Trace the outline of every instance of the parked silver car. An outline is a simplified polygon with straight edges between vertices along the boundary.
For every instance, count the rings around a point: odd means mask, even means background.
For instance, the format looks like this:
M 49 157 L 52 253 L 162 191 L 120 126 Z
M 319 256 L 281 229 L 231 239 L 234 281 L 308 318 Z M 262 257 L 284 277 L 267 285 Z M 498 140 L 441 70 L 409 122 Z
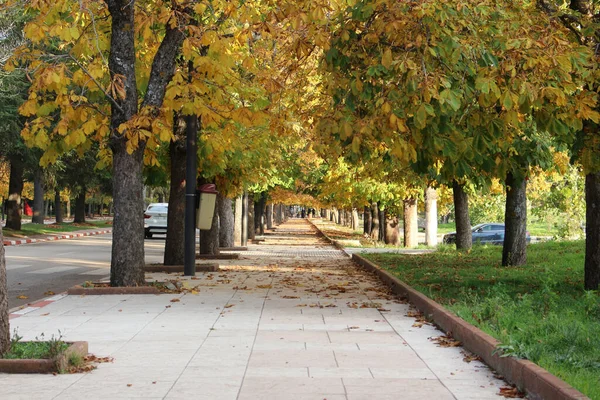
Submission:
M 502 245 L 504 241 L 505 229 L 505 225 L 502 223 L 483 223 L 472 227 L 472 240 L 473 244 L 495 244 Z M 443 235 L 443 243 L 452 244 L 456 242 L 456 231 Z M 531 239 L 529 232 L 526 232 L 527 242 L 529 243 Z
M 146 210 L 144 214 L 144 222 L 145 238 L 152 238 L 153 234 L 156 233 L 166 234 L 167 230 L 168 203 L 151 203 Z

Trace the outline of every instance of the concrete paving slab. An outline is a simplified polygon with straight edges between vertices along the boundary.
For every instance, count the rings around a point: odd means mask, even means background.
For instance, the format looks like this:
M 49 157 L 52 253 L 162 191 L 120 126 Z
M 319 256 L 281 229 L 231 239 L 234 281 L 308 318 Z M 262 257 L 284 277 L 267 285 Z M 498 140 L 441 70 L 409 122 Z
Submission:
M 428 338 L 442 334 L 432 326 L 414 327 L 415 319 L 405 316 L 410 307 L 391 295 L 381 283 L 354 266 L 346 256 L 316 236 L 313 228 L 303 221 L 292 221 L 277 228 L 277 235 L 267 235 L 261 245 L 251 245 L 239 260 L 223 260 L 220 273 L 199 273 L 194 279 L 176 274 L 150 273 L 151 279 L 180 281 L 195 292 L 153 295 L 67 296 L 10 321 L 12 327 L 28 338 L 60 329 L 65 339 L 89 341 L 89 350 L 98 356 L 114 356 L 113 362 L 100 364 L 97 370 L 84 374 L 52 376 L 0 376 L 0 399 L 104 399 L 139 398 L 183 399 L 343 399 L 496 399 L 499 387 L 505 384 L 480 362 L 466 363 L 460 348 L 440 348 Z

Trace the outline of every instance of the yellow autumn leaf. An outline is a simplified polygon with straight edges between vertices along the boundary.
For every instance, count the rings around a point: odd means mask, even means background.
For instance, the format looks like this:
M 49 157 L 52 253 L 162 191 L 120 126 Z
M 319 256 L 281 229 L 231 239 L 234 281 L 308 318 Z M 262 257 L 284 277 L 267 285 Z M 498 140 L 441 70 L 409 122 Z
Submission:
M 387 48 L 384 52 L 383 56 L 382 57 L 382 64 L 385 68 L 390 69 L 393 60 L 392 56 L 392 52 L 390 48 Z

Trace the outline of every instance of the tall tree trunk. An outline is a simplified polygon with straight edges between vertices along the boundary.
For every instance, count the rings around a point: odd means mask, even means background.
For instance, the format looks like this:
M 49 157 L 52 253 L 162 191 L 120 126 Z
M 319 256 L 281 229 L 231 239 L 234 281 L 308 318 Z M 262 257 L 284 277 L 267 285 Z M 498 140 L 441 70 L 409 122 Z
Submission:
M 325 219 L 328 221 L 332 220 L 331 219 L 331 211 L 329 208 L 325 210 Z
M 255 201 L 254 206 L 254 223 L 255 233 L 259 235 L 264 235 L 264 214 L 266 203 L 266 192 L 262 192 L 264 193 L 259 194 L 258 200 Z
M 378 203 L 374 201 L 371 205 L 371 230 L 370 235 L 372 240 L 378 240 L 379 238 L 379 223 L 380 225 L 379 216 Z
M 234 230 L 233 234 L 234 246 L 242 246 L 242 208 L 243 196 L 238 196 L 235 200 L 234 224 Z
M 385 243 L 386 232 L 385 231 L 387 226 L 386 223 L 386 213 L 385 208 L 381 208 L 379 203 L 378 202 L 379 212 L 379 240 Z
M 71 201 L 70 196 L 67 200 L 66 207 L 66 214 L 67 218 L 71 219 Z
M 268 203 L 270 204 L 267 204 L 266 213 L 266 226 L 269 230 L 273 229 L 273 209 L 274 207 L 272 203 Z
M 595 173 L 590 173 L 586 175 L 586 184 L 585 188 L 586 196 L 586 245 L 584 281 L 584 288 L 587 290 L 598 290 L 600 287 L 600 172 Z
M 56 188 L 55 191 L 55 215 L 56 223 L 59 224 L 63 223 L 63 210 L 60 193 L 60 189 Z
M 84 186 L 79 193 L 76 198 L 75 208 L 74 223 L 85 223 L 85 203 L 86 189 Z M 142 226 L 142 233 L 143 231 L 143 224 Z M 143 215 L 140 217 L 143 218 Z
M 185 234 L 186 182 L 186 159 L 187 153 L 186 149 L 185 122 L 183 117 L 174 117 L 174 131 L 176 140 L 172 140 L 169 145 L 170 165 L 170 189 L 167 222 L 167 230 L 164 255 L 164 265 L 184 265 L 185 261 L 185 242 L 184 238 Z
M 3 236 L 2 227 L 0 223 L 0 359 L 10 348 L 10 332 L 9 317 L 8 298 L 7 275 L 5 256 L 5 251 L 3 243 Z
M 363 225 L 364 234 L 369 235 L 371 234 L 372 227 L 371 210 L 369 206 L 364 206 L 364 210 Z
M 527 215 L 527 202 L 526 193 L 527 181 L 524 179 L 516 179 L 512 173 L 508 173 L 506 180 L 507 192 L 506 197 L 505 220 L 505 232 L 502 256 L 502 266 L 519 266 L 526 263 L 526 250 L 527 244 L 526 237 Z
M 438 242 L 437 237 L 437 231 L 438 227 L 437 218 L 437 193 L 435 189 L 431 187 L 427 187 L 425 191 L 425 241 L 426 245 L 432 247 L 437 246 Z
M 225 248 L 234 246 L 234 217 L 232 200 L 219 194 L 218 206 L 219 224 L 219 246 Z
M 138 96 L 135 69 L 136 58 L 135 41 L 135 0 L 106 0 L 112 19 L 112 29 L 109 60 L 109 68 L 112 77 L 120 75 L 124 81 L 126 97 L 117 104 L 111 104 L 111 147 L 113 154 L 113 193 L 115 214 L 113 222 L 113 234 L 111 264 L 111 286 L 138 286 L 144 284 L 144 240 L 142 184 L 142 167 L 145 142 L 141 141 L 138 148 L 130 154 L 125 137 L 117 134 L 119 126 L 132 118 L 138 112 Z
M 413 198 L 409 198 L 404 200 L 404 246 L 408 248 L 413 248 L 418 246 L 418 219 L 417 204 L 417 200 Z
M 256 235 L 255 226 L 255 211 L 254 198 L 254 194 L 249 194 L 248 197 L 248 230 L 247 228 L 248 235 L 248 239 L 251 240 L 255 239 Z
M 453 181 L 453 194 L 455 210 L 456 234 L 456 248 L 460 250 L 469 250 L 472 246 L 472 235 L 468 207 L 468 196 L 464 189 L 465 188 L 456 181 Z
M 44 204 L 43 208 L 44 212 L 44 218 L 50 216 L 50 200 L 46 199 L 45 201 L 44 199 Z
M 390 218 L 386 218 L 385 243 L 393 245 L 398 246 L 400 242 L 399 227 L 399 220 L 397 216 Z
M 114 207 L 113 234 L 111 264 L 111 286 L 136 286 L 145 284 L 143 268 L 145 264 L 144 249 L 144 224 L 143 220 L 144 200 L 142 196 L 142 176 L 143 158 L 146 142 L 141 140 L 133 153 L 127 145 L 127 135 L 120 134 L 118 128 L 137 114 L 139 100 L 136 81 L 135 0 L 106 0 L 111 19 L 111 37 L 108 67 L 113 81 L 117 76 L 122 80 L 126 94 L 123 99 L 114 99 L 111 103 L 111 114 L 110 125 L 111 131 L 110 146 L 113 153 L 113 189 Z M 178 27 L 167 24 L 164 37 L 154 58 L 143 101 L 141 107 L 148 111 L 159 109 L 162 105 L 166 88 L 175 71 L 176 57 L 186 36 Z
M 211 228 L 210 230 L 200 230 L 200 254 L 207 255 L 220 255 L 219 244 L 219 206 L 220 199 L 217 197 L 213 218 Z
M 14 156 L 10 158 L 10 167 L 9 190 L 7 204 L 7 215 L 6 228 L 17 230 L 21 230 L 22 216 L 22 208 L 21 204 L 22 198 L 21 199 L 24 184 L 23 177 L 23 162 L 19 156 Z
M 359 217 L 358 210 L 355 208 L 353 208 L 352 211 L 352 229 L 355 231 L 359 229 Z
M 44 199 L 43 176 L 43 172 L 41 168 L 39 168 L 35 171 L 34 178 L 34 191 L 33 208 L 33 212 L 32 223 L 39 224 L 44 224 Z
M 247 246 L 248 242 L 248 237 L 250 229 L 249 230 L 250 225 L 249 216 L 249 197 L 247 192 L 245 191 L 242 197 L 242 219 L 241 242 L 241 246 Z

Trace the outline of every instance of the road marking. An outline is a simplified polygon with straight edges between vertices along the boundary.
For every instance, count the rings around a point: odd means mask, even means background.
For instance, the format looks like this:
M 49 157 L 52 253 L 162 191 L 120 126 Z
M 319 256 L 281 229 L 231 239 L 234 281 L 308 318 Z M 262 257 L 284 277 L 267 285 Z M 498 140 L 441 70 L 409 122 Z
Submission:
M 7 270 L 13 270 L 30 267 L 33 265 L 29 264 L 13 264 L 7 263 L 7 267 L 6 265 Z
M 34 271 L 29 272 L 29 273 L 36 274 L 51 274 L 55 273 L 68 271 L 80 268 L 78 267 L 70 267 L 64 266 L 62 267 L 58 267 L 46 268 Z

